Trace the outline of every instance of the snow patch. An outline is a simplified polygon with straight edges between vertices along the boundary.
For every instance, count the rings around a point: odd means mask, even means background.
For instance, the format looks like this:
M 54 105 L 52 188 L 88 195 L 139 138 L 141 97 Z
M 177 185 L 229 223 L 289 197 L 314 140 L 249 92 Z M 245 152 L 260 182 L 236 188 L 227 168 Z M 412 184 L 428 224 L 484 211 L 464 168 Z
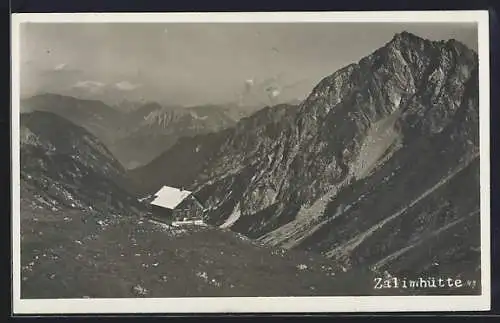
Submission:
M 219 227 L 222 228 L 229 228 L 240 218 L 241 214 L 240 203 L 238 203 L 235 207 L 233 211 L 223 224 Z

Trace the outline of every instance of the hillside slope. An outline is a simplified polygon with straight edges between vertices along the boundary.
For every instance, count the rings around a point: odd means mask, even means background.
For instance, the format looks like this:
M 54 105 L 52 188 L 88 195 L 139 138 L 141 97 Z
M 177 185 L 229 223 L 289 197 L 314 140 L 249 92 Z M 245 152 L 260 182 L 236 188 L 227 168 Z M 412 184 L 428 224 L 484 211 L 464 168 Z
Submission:
M 127 180 L 125 170 L 97 138 L 84 129 L 57 115 L 47 112 L 37 111 L 20 115 L 20 155 L 21 177 L 21 202 L 26 208 L 34 210 L 40 209 L 56 211 L 62 209 L 72 209 L 82 211 L 91 218 L 95 216 L 106 218 L 112 218 L 134 214 L 144 211 L 144 207 L 127 190 Z M 21 214 L 22 220 L 25 215 Z

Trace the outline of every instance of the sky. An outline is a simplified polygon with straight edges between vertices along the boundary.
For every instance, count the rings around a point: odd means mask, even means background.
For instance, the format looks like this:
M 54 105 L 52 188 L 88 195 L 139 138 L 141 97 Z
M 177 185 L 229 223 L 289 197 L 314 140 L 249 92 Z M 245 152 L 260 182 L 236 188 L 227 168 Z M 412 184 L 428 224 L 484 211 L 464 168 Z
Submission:
M 252 105 L 284 102 L 304 99 L 322 78 L 351 63 L 356 62 L 391 40 L 395 33 L 406 31 L 431 40 L 447 40 L 452 38 L 462 42 L 470 48 L 477 50 L 477 28 L 475 24 L 436 23 L 405 24 L 395 23 L 157 23 L 24 23 L 21 27 L 20 51 L 21 69 L 21 96 L 25 97 L 40 93 L 56 93 L 103 100 L 109 103 L 126 100 L 139 101 L 157 101 L 163 104 L 181 105 L 216 104 L 235 102 Z

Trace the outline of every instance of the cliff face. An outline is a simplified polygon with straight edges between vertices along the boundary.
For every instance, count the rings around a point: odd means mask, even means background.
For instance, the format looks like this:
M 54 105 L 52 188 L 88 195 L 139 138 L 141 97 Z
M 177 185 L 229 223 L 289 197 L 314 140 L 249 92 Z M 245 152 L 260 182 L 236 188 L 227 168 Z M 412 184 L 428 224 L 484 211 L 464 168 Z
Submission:
M 298 106 L 280 106 L 267 108 L 239 122 L 234 128 L 208 136 L 199 136 L 182 140 L 150 164 L 131 173 L 142 192 L 150 192 L 165 184 L 190 187 L 209 208 L 207 217 L 212 224 L 225 226 L 265 243 L 290 248 L 311 248 L 343 261 L 345 269 L 357 263 L 382 267 L 391 262 L 399 262 L 402 269 L 419 264 L 417 270 L 427 270 L 435 257 L 448 261 L 454 257 L 451 250 L 459 249 L 467 261 L 478 261 L 479 254 L 466 246 L 479 246 L 478 86 L 477 55 L 456 40 L 432 42 L 404 32 L 394 36 L 392 40 L 357 63 L 348 66 L 321 80 L 306 100 Z M 432 249 L 429 244 L 442 236 L 451 247 Z M 468 244 L 455 244 L 467 237 Z M 409 253 L 411 260 L 404 260 Z

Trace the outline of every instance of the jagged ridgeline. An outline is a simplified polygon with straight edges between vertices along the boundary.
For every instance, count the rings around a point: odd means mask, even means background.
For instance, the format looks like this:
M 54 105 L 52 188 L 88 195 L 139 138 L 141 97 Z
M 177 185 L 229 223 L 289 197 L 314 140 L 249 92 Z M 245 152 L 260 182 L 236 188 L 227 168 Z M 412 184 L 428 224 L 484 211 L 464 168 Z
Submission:
M 183 139 L 148 165 L 130 172 L 141 194 L 150 193 L 162 185 L 182 186 L 194 191 L 209 209 L 208 219 L 211 224 L 224 226 L 270 245 L 319 251 L 343 264 L 345 269 L 358 265 L 372 268 L 426 272 L 438 263 L 442 272 L 463 273 L 466 269 L 479 270 L 479 132 L 477 53 L 457 41 L 430 41 L 405 32 L 393 36 L 392 40 L 357 63 L 345 67 L 320 81 L 307 98 L 298 106 L 286 105 L 266 108 L 240 121 L 235 127 L 212 134 Z

